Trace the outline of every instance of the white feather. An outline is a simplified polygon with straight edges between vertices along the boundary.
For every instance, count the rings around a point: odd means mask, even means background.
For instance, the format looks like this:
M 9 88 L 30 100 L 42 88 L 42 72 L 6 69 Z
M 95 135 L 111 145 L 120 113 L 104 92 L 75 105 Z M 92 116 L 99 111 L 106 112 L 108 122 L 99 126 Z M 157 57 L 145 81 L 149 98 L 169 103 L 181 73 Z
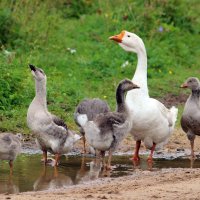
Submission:
M 85 114 L 78 114 L 77 117 L 77 121 L 81 127 L 84 127 L 86 124 L 88 120 L 87 115 Z
M 136 70 L 134 75 L 132 81 L 140 87 L 140 88 L 136 90 L 132 90 L 127 93 L 126 99 L 126 103 L 129 110 L 129 117 L 132 122 L 132 126 L 131 133 L 136 140 L 142 140 L 147 148 L 152 148 L 153 143 L 160 144 L 160 143 L 164 144 L 166 142 L 173 131 L 177 117 L 178 109 L 174 107 L 168 109 L 160 102 L 155 99 L 149 97 L 147 81 L 147 61 L 146 50 L 143 42 L 141 38 L 139 38 L 136 34 L 132 33 L 126 31 L 120 44 L 121 47 L 127 51 L 131 51 L 137 54 L 138 58 L 138 62 Z M 129 35 L 129 37 L 126 36 Z

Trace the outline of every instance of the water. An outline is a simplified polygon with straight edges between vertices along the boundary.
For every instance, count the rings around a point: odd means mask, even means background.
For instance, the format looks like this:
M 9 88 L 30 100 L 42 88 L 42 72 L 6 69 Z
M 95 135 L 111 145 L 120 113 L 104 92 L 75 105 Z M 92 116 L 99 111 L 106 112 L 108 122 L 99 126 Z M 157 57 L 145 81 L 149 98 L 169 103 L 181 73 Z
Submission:
M 41 163 L 41 154 L 22 154 L 18 156 L 14 163 L 14 168 L 13 175 L 9 175 L 9 167 L 8 163 L 4 161 L 0 163 L 0 193 L 16 193 L 28 191 L 50 190 L 69 186 L 86 182 L 100 178 L 112 177 L 116 177 L 128 175 L 134 173 L 135 168 L 129 156 L 121 155 L 123 156 L 114 156 L 112 162 L 113 170 L 108 172 L 102 171 L 100 164 L 94 164 L 94 158 L 85 157 L 85 158 L 74 156 L 67 157 L 62 155 L 60 166 L 56 169 L 50 166 L 44 167 L 43 163 Z M 158 170 L 162 168 L 189 168 L 191 164 L 189 159 L 184 159 L 178 158 L 173 160 L 159 159 L 154 159 L 153 170 Z M 139 166 L 141 170 L 148 170 L 149 166 L 147 165 L 146 158 L 142 158 Z M 198 158 L 193 164 L 194 168 L 200 167 L 200 160 Z

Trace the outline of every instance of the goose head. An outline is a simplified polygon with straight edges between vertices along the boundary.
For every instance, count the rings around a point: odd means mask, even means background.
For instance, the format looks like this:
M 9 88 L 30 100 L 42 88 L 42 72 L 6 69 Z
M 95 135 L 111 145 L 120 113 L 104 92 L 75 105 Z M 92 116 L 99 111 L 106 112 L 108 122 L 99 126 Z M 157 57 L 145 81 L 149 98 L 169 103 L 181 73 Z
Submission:
M 138 85 L 134 84 L 131 80 L 127 79 L 122 80 L 119 84 L 118 87 L 121 91 L 122 91 L 126 92 L 133 89 L 140 88 Z
M 31 70 L 31 72 L 35 80 L 40 81 L 45 81 L 46 80 L 46 76 L 43 70 L 34 66 L 35 65 L 29 64 L 29 66 Z
M 145 47 L 143 42 L 141 38 L 135 34 L 124 30 L 120 34 L 109 37 L 109 39 L 114 41 L 118 43 L 125 51 L 137 53 L 140 51 L 146 52 L 145 51 Z
M 191 77 L 187 79 L 186 82 L 181 85 L 181 88 L 188 88 L 192 90 L 197 90 L 199 88 L 200 84 L 199 79 L 195 77 Z

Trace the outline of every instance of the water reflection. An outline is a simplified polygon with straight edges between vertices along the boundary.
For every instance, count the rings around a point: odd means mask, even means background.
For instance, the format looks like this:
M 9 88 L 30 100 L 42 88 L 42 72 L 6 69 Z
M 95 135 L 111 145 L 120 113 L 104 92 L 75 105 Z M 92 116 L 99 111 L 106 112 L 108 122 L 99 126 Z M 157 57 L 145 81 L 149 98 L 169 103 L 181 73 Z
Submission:
M 145 163 L 146 167 L 144 167 L 144 162 L 142 162 L 139 160 L 134 160 L 130 159 L 132 160 L 133 168 L 134 170 L 138 169 L 142 169 L 146 168 L 147 170 L 152 171 L 153 169 L 153 161 L 146 161 L 146 165 Z
M 135 171 L 140 170 L 157 170 L 160 168 L 188 168 L 193 167 L 195 168 L 200 167 L 200 159 L 198 159 L 191 161 L 188 159 L 177 159 L 173 160 L 159 159 L 155 159 L 153 165 L 149 166 L 145 158 L 141 158 L 140 163 L 132 163 L 134 162 L 128 158 L 131 156 L 113 156 L 112 164 L 113 168 L 111 171 L 104 171 L 101 161 L 97 159 L 85 157 L 64 157 L 66 156 L 61 157 L 61 162 L 58 168 L 54 168 L 49 166 L 44 167 L 43 163 L 40 162 L 41 155 L 37 154 L 33 155 L 27 155 L 23 154 L 18 156 L 15 162 L 13 174 L 11 177 L 7 162 L 1 162 L 0 169 L 0 193 L 16 193 L 28 191 L 49 190 L 68 186 L 98 179 L 98 178 L 111 177 L 117 177 L 135 173 Z
M 55 189 L 65 187 L 71 185 L 73 185 L 73 181 L 72 181 L 71 177 L 67 176 L 63 173 L 58 172 L 58 168 L 56 167 L 52 169 L 54 170 L 47 170 L 47 168 L 45 165 L 41 174 L 38 179 L 34 182 L 33 187 L 33 189 L 34 191 L 45 190 Z
M 88 163 L 85 161 L 87 160 L 84 156 L 81 161 L 81 167 L 79 171 L 77 172 L 76 179 L 76 183 L 80 183 L 88 181 L 95 180 L 100 177 L 101 172 L 102 168 L 102 164 L 100 160 L 101 159 L 94 159 Z M 88 166 L 89 164 L 89 168 L 88 170 Z
M 7 179 L 8 180 L 4 182 L 0 182 L 0 193 L 9 193 L 7 194 L 19 193 L 19 191 L 20 191 L 18 186 L 15 184 L 14 184 L 12 176 L 12 174 L 9 174 Z

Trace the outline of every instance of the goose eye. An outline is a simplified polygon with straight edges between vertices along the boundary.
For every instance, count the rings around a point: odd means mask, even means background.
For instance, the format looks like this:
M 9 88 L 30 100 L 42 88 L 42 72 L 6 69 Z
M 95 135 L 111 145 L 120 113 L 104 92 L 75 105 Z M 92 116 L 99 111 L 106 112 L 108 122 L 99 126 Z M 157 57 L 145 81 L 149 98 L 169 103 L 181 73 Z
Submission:
M 130 35 L 127 35 L 127 37 L 130 37 Z

